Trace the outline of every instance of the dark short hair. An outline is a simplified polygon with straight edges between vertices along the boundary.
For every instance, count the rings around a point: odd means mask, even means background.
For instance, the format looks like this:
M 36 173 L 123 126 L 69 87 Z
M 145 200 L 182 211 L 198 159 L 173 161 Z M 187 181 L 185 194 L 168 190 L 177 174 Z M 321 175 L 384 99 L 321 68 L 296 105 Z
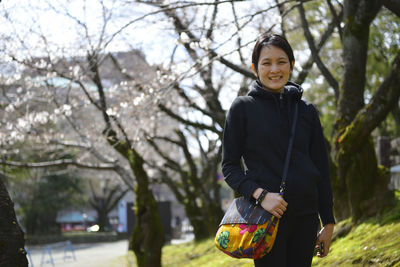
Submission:
M 258 63 L 261 51 L 262 48 L 266 46 L 274 46 L 279 48 L 283 50 L 287 55 L 289 59 L 290 67 L 292 70 L 293 68 L 293 61 L 295 61 L 292 48 L 288 42 L 284 37 L 277 34 L 274 34 L 267 33 L 263 34 L 258 38 L 256 43 L 253 49 L 252 56 L 252 63 L 253 63 L 257 73 L 258 71 Z

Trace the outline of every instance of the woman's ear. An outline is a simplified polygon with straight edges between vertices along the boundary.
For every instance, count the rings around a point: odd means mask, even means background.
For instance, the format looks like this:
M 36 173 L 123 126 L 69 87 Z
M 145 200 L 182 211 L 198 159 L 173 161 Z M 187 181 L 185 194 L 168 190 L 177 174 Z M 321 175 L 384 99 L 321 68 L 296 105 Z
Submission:
M 255 67 L 254 63 L 252 63 L 251 66 L 251 68 L 254 74 L 258 77 Z
M 292 66 L 291 71 L 295 70 L 294 69 L 295 63 L 294 59 L 292 62 Z

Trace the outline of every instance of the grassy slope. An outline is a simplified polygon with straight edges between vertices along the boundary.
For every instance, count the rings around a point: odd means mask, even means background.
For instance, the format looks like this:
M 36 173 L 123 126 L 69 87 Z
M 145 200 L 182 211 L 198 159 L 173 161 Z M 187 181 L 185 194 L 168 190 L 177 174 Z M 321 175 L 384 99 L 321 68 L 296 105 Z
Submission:
M 356 226 L 345 236 L 337 239 L 332 243 L 330 255 L 322 260 L 314 256 L 313 266 L 400 266 L 400 192 L 396 192 L 399 200 L 397 206 L 393 209 L 387 211 L 381 216 L 370 219 Z M 200 242 L 194 242 L 178 245 L 168 245 L 163 248 L 163 257 L 162 259 L 163 267 L 217 267 L 253 266 L 252 260 L 238 260 L 227 256 L 214 247 L 213 239 Z M 121 261 L 134 263 L 134 258 L 131 253 L 124 259 L 118 259 L 118 266 L 122 266 Z M 349 222 L 345 221 L 339 223 L 335 229 L 339 229 Z M 125 266 L 136 266 L 125 263 Z

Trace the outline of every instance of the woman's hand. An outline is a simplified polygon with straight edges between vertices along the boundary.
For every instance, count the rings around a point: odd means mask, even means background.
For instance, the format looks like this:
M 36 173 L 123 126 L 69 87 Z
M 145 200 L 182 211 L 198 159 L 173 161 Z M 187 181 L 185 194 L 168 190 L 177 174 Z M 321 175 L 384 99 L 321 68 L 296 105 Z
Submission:
M 318 257 L 322 258 L 328 255 L 331 243 L 331 240 L 334 228 L 334 224 L 332 223 L 331 223 L 324 226 L 319 233 L 316 243 L 316 248 L 318 248 L 318 245 L 322 243 L 322 251 L 319 251 L 317 254 Z
M 286 210 L 286 208 L 288 204 L 282 197 L 279 193 L 274 193 L 268 192 L 265 197 L 261 204 L 262 207 L 273 215 L 278 218 L 282 218 L 281 217 Z M 256 200 L 258 198 L 263 190 L 262 188 L 258 188 L 253 192 L 253 196 Z
M 285 211 L 288 204 L 282 197 L 279 193 L 276 193 L 268 192 L 261 204 L 262 207 L 273 215 L 278 218 L 281 218 Z

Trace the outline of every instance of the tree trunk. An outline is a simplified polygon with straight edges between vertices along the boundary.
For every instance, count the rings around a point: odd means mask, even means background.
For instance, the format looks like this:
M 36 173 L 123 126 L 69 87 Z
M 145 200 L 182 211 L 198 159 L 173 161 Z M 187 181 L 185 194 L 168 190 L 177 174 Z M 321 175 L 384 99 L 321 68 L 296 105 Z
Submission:
M 369 29 L 371 23 L 380 9 L 380 1 L 361 1 L 347 0 L 345 4 L 345 26 L 343 34 L 343 49 L 344 69 L 343 82 L 340 90 L 340 94 L 332 144 L 334 161 L 336 165 L 336 176 L 331 180 L 335 199 L 335 214 L 338 220 L 351 216 L 355 222 L 364 217 L 374 215 L 390 204 L 394 194 L 388 190 L 389 172 L 378 165 L 373 143 L 370 132 L 363 132 L 363 115 L 360 111 L 370 112 L 364 108 L 365 72 L 368 47 Z M 375 120 L 379 120 L 378 115 Z
M 16 219 L 16 216 L 14 210 L 14 205 L 0 176 L 0 266 L 5 267 L 19 267 L 28 266 L 28 262 L 26 257 L 24 234 L 19 225 Z
M 99 227 L 99 231 L 102 232 L 106 231 L 106 230 L 108 223 L 108 212 L 104 206 L 101 208 L 103 209 L 97 210 L 97 214 L 98 216 L 97 220 Z
M 197 203 L 189 203 L 185 204 L 185 211 L 191 225 L 192 225 L 195 238 L 196 241 L 200 241 L 214 236 L 217 230 L 219 224 L 222 218 L 223 214 L 221 207 L 219 203 L 211 203 L 201 206 L 195 204 Z
M 152 192 L 149 188 L 149 179 L 143 167 L 144 162 L 142 157 L 133 150 L 129 150 L 129 159 L 131 167 L 136 177 L 137 185 L 135 189 L 136 197 L 135 213 L 136 217 L 135 227 L 134 228 L 129 246 L 129 250 L 133 250 L 137 259 L 137 263 L 139 267 L 161 267 L 161 250 L 164 243 L 164 233 L 158 211 L 157 204 Z
M 370 137 L 361 147 L 358 151 L 351 151 L 339 150 L 337 176 L 339 180 L 344 182 L 345 192 L 340 192 L 336 190 L 344 187 L 334 187 L 335 193 L 335 208 L 336 216 L 340 219 L 345 218 L 351 215 L 354 221 L 370 216 L 376 215 L 386 207 L 390 205 L 393 199 L 393 193 L 388 189 L 389 173 L 387 169 L 382 166 L 378 166 L 377 159 L 375 153 L 372 137 Z

